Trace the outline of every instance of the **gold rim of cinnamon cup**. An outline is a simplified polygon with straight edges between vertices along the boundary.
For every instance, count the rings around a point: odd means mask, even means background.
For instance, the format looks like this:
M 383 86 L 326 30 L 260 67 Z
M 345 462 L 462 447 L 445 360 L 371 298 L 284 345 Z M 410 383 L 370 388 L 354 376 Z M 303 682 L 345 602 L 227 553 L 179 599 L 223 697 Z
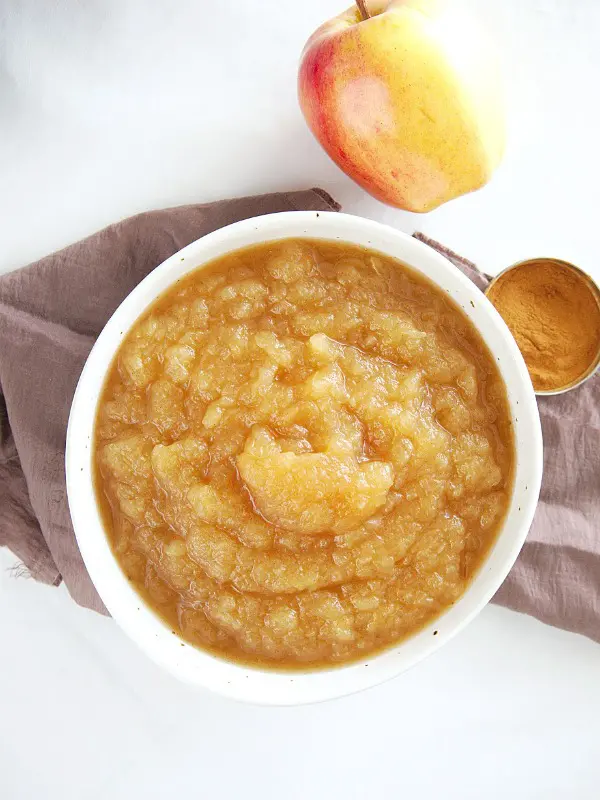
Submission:
M 492 287 L 499 279 L 512 270 L 534 263 L 545 262 L 550 262 L 576 274 L 583 280 L 590 290 L 600 309 L 600 287 L 590 275 L 580 268 L 573 264 L 564 260 L 552 257 L 541 256 L 518 261 L 505 268 L 490 281 L 484 292 L 486 296 Z M 600 367 L 600 342 L 597 351 L 589 366 L 583 374 L 574 381 L 556 389 L 548 390 L 538 390 L 534 388 L 536 396 L 549 396 L 562 394 L 579 387 L 597 373 Z

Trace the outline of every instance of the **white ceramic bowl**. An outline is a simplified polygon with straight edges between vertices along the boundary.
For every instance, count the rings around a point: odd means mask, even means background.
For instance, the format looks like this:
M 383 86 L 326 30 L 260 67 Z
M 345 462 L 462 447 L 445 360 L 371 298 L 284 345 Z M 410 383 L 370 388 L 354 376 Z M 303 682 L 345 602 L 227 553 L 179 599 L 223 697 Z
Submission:
M 150 657 L 180 679 L 241 700 L 263 704 L 290 705 L 319 701 L 356 692 L 390 679 L 438 649 L 468 623 L 494 595 L 516 559 L 530 527 L 539 494 L 542 471 L 542 437 L 536 401 L 528 373 L 515 342 L 498 313 L 480 291 L 444 257 L 422 243 L 383 224 L 345 214 L 305 211 L 279 213 L 242 221 L 213 232 L 170 257 L 143 280 L 116 310 L 97 340 L 82 372 L 72 405 L 67 435 L 66 462 L 68 498 L 74 527 L 83 559 L 101 598 L 118 624 Z M 143 311 L 179 277 L 228 252 L 259 242 L 305 236 L 366 246 L 403 261 L 441 287 L 468 315 L 496 358 L 507 388 L 516 441 L 516 471 L 513 495 L 501 533 L 475 579 L 458 602 L 426 628 L 383 653 L 347 666 L 305 673 L 266 671 L 230 663 L 185 644 L 147 607 L 127 581 L 111 551 L 100 518 L 94 492 L 92 464 L 92 441 L 97 402 L 109 365 L 125 334 Z

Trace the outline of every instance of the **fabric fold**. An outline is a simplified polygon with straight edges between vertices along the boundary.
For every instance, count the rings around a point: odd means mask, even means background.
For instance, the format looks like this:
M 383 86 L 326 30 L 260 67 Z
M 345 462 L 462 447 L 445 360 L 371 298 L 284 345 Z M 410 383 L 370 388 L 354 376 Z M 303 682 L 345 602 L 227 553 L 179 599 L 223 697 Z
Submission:
M 84 362 L 101 328 L 123 299 L 157 265 L 190 242 L 232 222 L 258 215 L 291 210 L 339 211 L 339 205 L 323 190 L 316 189 L 235 199 L 150 212 L 119 222 L 30 266 L 0 277 L 0 544 L 9 547 L 22 562 L 24 574 L 55 586 L 63 579 L 72 597 L 81 605 L 106 613 L 81 560 L 69 515 L 64 477 L 64 449 L 70 403 Z M 525 546 L 494 602 L 600 641 L 600 374 L 579 388 L 562 396 L 538 398 L 544 441 L 544 475 L 539 505 Z M 415 237 L 442 253 L 483 291 L 489 279 L 476 265 L 420 233 Z
M 81 370 L 99 332 L 119 304 L 150 271 L 187 244 L 230 223 L 264 214 L 297 210 L 338 211 L 340 206 L 321 188 L 248 197 L 149 212 L 119 222 L 34 264 L 0 277 L 0 544 L 8 547 L 22 562 L 25 572 L 35 579 L 56 585 L 62 578 L 75 602 L 106 614 L 105 609 L 87 573 L 79 552 L 68 512 L 64 470 L 65 438 L 71 401 Z

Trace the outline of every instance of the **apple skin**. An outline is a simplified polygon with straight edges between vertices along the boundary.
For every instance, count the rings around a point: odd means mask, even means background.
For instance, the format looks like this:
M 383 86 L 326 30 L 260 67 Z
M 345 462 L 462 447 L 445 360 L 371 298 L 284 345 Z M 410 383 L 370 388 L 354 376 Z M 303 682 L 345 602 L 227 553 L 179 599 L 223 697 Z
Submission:
M 367 4 L 372 16 L 363 21 L 356 6 L 323 24 L 308 40 L 301 58 L 298 83 L 299 104 L 313 134 L 340 168 L 375 198 L 389 205 L 416 212 L 427 212 L 454 198 L 486 185 L 504 152 L 505 125 L 501 83 L 492 47 L 472 19 L 444 0 L 372 0 Z

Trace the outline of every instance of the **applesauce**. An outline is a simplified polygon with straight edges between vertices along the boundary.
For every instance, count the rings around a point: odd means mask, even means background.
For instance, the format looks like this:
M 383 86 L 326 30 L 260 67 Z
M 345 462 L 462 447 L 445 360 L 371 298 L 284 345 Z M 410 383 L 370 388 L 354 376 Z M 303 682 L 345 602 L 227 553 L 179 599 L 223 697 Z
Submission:
M 340 664 L 388 647 L 424 626 L 461 597 L 497 535 L 510 500 L 514 455 L 513 436 L 505 389 L 494 360 L 473 325 L 444 292 L 396 260 L 352 245 L 312 240 L 288 240 L 255 246 L 227 255 L 177 281 L 132 327 L 114 358 L 99 401 L 94 444 L 97 495 L 113 551 L 126 576 L 150 606 L 186 641 L 225 657 L 253 665 L 298 669 Z

